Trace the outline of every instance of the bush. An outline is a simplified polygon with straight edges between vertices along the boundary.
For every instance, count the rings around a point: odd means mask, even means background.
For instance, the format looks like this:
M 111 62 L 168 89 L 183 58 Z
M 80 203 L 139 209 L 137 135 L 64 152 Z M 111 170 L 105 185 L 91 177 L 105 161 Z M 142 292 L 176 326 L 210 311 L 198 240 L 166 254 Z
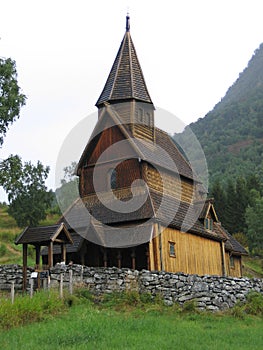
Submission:
M 185 302 L 184 303 L 182 307 L 182 311 L 188 313 L 192 313 L 193 311 L 193 313 L 197 312 L 198 308 L 197 310 L 197 304 L 195 299 L 191 299 L 193 300 L 189 300 Z
M 263 315 L 263 295 L 259 293 L 255 292 L 251 292 L 247 295 L 246 302 L 241 302 L 237 303 L 234 307 L 228 310 L 228 314 L 240 319 L 244 319 L 244 318 L 246 314 L 251 315 L 262 317 Z
M 255 292 L 252 292 L 247 295 L 247 300 L 245 304 L 244 311 L 250 315 L 263 316 L 263 295 L 259 293 Z

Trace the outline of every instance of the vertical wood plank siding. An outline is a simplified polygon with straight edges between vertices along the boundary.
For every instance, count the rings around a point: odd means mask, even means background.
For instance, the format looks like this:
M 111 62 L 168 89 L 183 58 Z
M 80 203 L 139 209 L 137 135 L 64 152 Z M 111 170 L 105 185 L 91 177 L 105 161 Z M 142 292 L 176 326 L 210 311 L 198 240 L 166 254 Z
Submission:
M 242 268 L 241 257 L 239 256 L 233 256 L 234 266 L 231 266 L 230 261 L 230 257 L 229 252 L 227 252 L 225 253 L 226 267 L 227 271 L 227 275 L 235 277 L 241 277 L 242 275 Z
M 162 249 L 163 269 L 172 272 L 182 272 L 192 274 L 197 274 L 202 275 L 207 274 L 222 275 L 222 263 L 220 243 L 209 239 L 182 232 L 172 228 L 165 228 L 162 233 L 161 238 Z M 158 258 L 159 244 L 159 238 L 157 235 L 153 240 L 152 245 L 155 249 L 157 257 L 150 257 L 156 262 L 151 264 L 151 268 L 154 270 L 160 269 L 160 259 Z M 175 257 L 169 255 L 169 242 L 175 243 Z
M 124 136 L 122 134 L 120 130 L 117 126 L 113 126 L 102 131 L 102 133 L 97 136 L 98 140 L 93 141 L 97 141 L 96 145 L 92 153 L 89 158 L 88 165 L 96 164 L 99 158 L 103 152 L 107 150 L 107 160 L 117 159 L 121 159 L 125 157 L 128 158 L 136 155 L 134 151 L 128 142 L 127 142 L 120 147 L 114 147 L 114 153 L 110 150 L 113 148 L 110 148 L 113 144 L 118 142 L 124 140 Z
M 108 164 L 103 164 L 97 165 L 98 169 L 98 172 L 96 176 L 96 180 L 99 187 L 98 191 L 105 191 L 109 190 L 109 179 L 105 175 L 110 168 L 116 168 L 117 172 L 117 188 L 124 188 L 131 187 L 131 185 L 135 180 L 140 178 L 140 170 L 139 163 L 138 159 L 131 159 L 125 160 L 116 166 L 117 162 L 112 162 Z M 87 167 L 81 169 L 80 193 L 81 197 L 94 193 L 95 193 L 93 181 L 93 177 L 94 167 Z

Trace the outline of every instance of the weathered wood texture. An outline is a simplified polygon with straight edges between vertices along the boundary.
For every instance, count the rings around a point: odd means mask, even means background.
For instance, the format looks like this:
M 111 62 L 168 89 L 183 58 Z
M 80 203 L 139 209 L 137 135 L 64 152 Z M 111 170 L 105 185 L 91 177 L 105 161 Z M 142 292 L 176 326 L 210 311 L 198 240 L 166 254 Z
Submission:
M 230 260 L 230 256 L 228 252 L 225 253 L 225 257 L 226 265 L 227 275 L 235 277 L 241 277 L 242 275 L 242 269 L 241 256 L 234 256 L 234 254 Z M 233 261 L 230 261 L 231 260 Z
M 148 186 L 154 190 L 162 194 L 167 194 L 185 202 L 192 203 L 194 199 L 194 190 L 193 183 L 189 180 L 187 180 L 163 170 L 164 171 L 159 171 L 155 168 L 148 164 L 143 165 L 144 177 L 147 182 Z
M 80 193 L 81 197 L 100 191 L 106 191 L 110 190 L 110 170 L 115 169 L 117 173 L 116 180 L 117 180 L 116 187 L 117 189 L 122 188 L 129 188 L 136 179 L 140 179 L 141 175 L 140 171 L 140 167 L 138 159 L 133 158 L 126 160 L 117 165 L 117 162 L 111 162 L 104 164 L 98 164 L 95 178 L 97 186 L 95 192 L 94 185 L 94 181 L 93 177 L 94 173 L 94 167 L 84 167 L 81 169 L 80 184 Z
M 129 141 L 122 143 L 120 147 L 116 147 L 116 144 L 113 148 L 112 145 L 123 140 L 125 140 L 124 136 L 120 130 L 118 126 L 113 126 L 103 130 L 101 133 L 94 138 L 93 142 L 96 143 L 91 155 L 87 154 L 87 165 L 97 164 L 99 157 L 104 153 L 102 162 L 115 160 L 118 159 L 128 158 L 136 155 L 136 154 L 132 147 L 129 143 Z
M 154 238 L 150 244 L 150 266 L 152 270 L 161 270 L 161 264 L 163 270 L 174 272 L 180 272 L 203 275 L 205 274 L 222 275 L 221 247 L 219 242 L 179 231 L 171 228 L 166 228 L 162 233 Z M 175 243 L 175 257 L 170 255 L 169 246 L 169 242 Z

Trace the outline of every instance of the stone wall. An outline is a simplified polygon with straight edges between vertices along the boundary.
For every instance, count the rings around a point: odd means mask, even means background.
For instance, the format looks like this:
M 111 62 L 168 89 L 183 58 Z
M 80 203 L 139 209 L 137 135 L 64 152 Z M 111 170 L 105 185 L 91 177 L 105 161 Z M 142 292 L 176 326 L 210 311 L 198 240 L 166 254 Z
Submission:
M 154 296 L 158 294 L 161 294 L 166 304 L 171 305 L 176 302 L 183 303 L 190 300 L 195 300 L 199 309 L 204 309 L 216 311 L 233 307 L 237 301 L 245 301 L 247 293 L 255 291 L 263 294 L 263 279 L 258 279 L 238 278 L 230 277 L 189 275 L 181 273 L 169 273 L 161 271 L 153 272 L 145 270 L 139 271 L 127 269 L 109 268 L 95 268 L 78 265 L 69 266 L 61 265 L 57 265 L 50 270 L 50 281 L 51 287 L 58 287 L 60 282 L 60 277 L 63 273 L 63 280 L 66 288 L 69 283 L 69 270 L 72 269 L 74 285 L 81 284 L 87 288 L 93 293 L 99 294 L 108 293 L 115 291 L 126 291 L 135 290 L 141 293 L 150 293 Z M 21 289 L 22 285 L 22 268 L 16 265 L 0 266 L 0 289 L 7 289 L 13 280 L 17 289 Z M 28 277 L 29 279 L 32 270 L 28 270 Z

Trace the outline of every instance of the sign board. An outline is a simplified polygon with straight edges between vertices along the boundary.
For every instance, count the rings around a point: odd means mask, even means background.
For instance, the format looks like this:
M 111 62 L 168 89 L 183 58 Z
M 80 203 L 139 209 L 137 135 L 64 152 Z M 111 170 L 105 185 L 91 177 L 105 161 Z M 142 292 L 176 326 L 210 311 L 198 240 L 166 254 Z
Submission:
M 38 272 L 32 272 L 31 274 L 31 278 L 37 278 L 38 276 Z
M 47 270 L 45 271 L 41 271 L 40 274 L 40 279 L 43 279 L 48 278 L 49 274 L 49 271 Z

